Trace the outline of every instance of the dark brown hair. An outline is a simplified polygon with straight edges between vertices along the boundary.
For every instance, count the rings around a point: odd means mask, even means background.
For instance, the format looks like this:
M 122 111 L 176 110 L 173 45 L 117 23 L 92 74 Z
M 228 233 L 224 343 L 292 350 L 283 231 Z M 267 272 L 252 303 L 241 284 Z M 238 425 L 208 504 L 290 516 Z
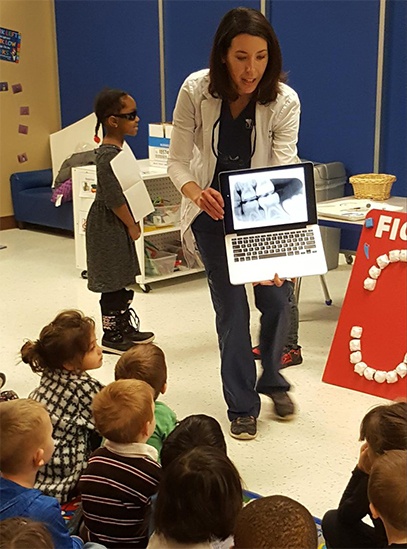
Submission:
M 382 454 L 389 450 L 402 450 L 407 449 L 407 402 L 396 402 L 389 405 L 379 405 L 370 410 L 364 417 L 361 423 L 360 430 L 360 441 L 366 440 L 373 451 L 378 455 Z
M 97 119 L 97 123 L 95 129 L 95 135 L 97 135 L 100 125 L 103 125 L 106 119 L 111 115 L 120 113 L 120 112 L 123 107 L 122 98 L 128 95 L 128 93 L 122 90 L 105 87 L 96 97 L 94 103 L 94 109 Z
M 77 365 L 79 369 L 84 356 L 88 351 L 90 346 L 92 334 L 95 328 L 95 323 L 92 318 L 84 316 L 83 313 L 77 310 L 67 310 L 58 314 L 56 318 L 49 324 L 42 329 L 38 340 L 34 342 L 29 340 L 21 347 L 21 357 L 24 363 L 29 364 L 33 372 L 38 373 L 48 370 L 52 371 L 62 369 L 64 364 L 70 362 Z
M 179 543 L 200 543 L 217 539 L 224 540 L 233 534 L 236 518 L 242 506 L 242 489 L 239 474 L 235 467 L 223 451 L 216 448 L 201 446 L 183 454 L 172 462 L 163 472 L 156 503 L 155 516 L 156 532 Z
M 14 517 L 0 521 L 0 549 L 54 549 L 54 544 L 51 536 L 44 523 L 36 522 L 28 518 L 18 517 Z
M 368 491 L 368 497 L 383 521 L 396 530 L 403 532 L 407 531 L 407 450 L 390 450 L 377 458 L 374 462 L 369 476 Z
M 258 86 L 254 97 L 259 103 L 266 104 L 275 100 L 279 89 L 279 82 L 286 82 L 286 76 L 282 69 L 282 56 L 280 46 L 276 34 L 267 19 L 258 11 L 252 8 L 238 7 L 227 12 L 221 21 L 215 35 L 210 56 L 210 78 L 209 91 L 213 97 L 219 97 L 223 100 L 234 101 L 239 97 L 235 86 L 229 75 L 228 69 L 224 61 L 233 39 L 240 34 L 247 34 L 263 38 L 267 42 L 268 56 L 268 62 L 263 76 Z
M 155 394 L 153 399 L 157 399 L 167 380 L 167 370 L 165 356 L 162 350 L 157 346 L 152 343 L 142 345 L 135 345 L 123 354 L 118 361 L 115 368 L 115 379 L 137 379 L 147 382 L 154 390 Z
M 213 417 L 202 414 L 196 414 L 187 417 L 182 420 L 168 436 L 164 441 L 161 451 L 160 457 L 162 467 L 165 468 L 178 457 L 185 452 L 200 446 L 209 446 L 217 448 L 226 454 L 227 450 L 225 439 L 219 422 Z
M 291 549 L 295 548 L 308 549 L 316 549 L 318 545 L 317 529 L 313 518 L 309 511 L 300 503 L 288 497 L 279 495 L 273 495 L 252 501 L 241 510 L 238 516 L 234 536 L 234 548 L 239 549 L 253 548 L 260 549 Z

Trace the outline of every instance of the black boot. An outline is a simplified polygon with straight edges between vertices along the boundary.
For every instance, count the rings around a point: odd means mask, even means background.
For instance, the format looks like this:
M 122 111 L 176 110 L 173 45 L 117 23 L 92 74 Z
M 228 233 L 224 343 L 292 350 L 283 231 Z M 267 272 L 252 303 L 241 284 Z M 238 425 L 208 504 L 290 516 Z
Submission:
M 132 290 L 125 289 L 125 293 L 127 301 L 127 306 L 130 306 L 133 300 L 134 296 L 134 291 Z
M 104 334 L 102 338 L 101 346 L 103 350 L 120 355 L 134 346 L 134 343 L 121 332 L 121 311 L 112 311 L 107 314 L 102 314 L 102 321 Z
M 120 331 L 125 338 L 131 340 L 135 344 L 145 344 L 149 343 L 153 341 L 155 337 L 154 333 L 150 332 L 142 332 L 139 330 L 140 324 L 139 318 L 134 310 L 128 306 L 125 311 L 121 312 L 120 317 Z

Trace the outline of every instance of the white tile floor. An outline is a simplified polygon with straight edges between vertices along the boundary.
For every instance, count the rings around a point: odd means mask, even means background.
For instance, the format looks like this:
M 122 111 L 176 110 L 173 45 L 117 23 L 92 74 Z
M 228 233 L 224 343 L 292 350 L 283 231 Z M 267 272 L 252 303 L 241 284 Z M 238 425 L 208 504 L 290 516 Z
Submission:
M 351 268 L 341 260 L 340 266 L 326 277 L 333 301 L 331 308 L 325 305 L 318 277 L 303 278 L 300 300 L 300 341 L 305 359 L 302 365 L 286 369 L 284 373 L 292 384 L 299 411 L 296 419 L 289 423 L 279 423 L 271 418 L 271 403 L 264 397 L 258 425 L 259 434 L 255 441 L 236 441 L 227 435 L 229 425 L 221 390 L 218 353 L 213 313 L 205 278 L 202 274 L 155 284 L 151 293 L 145 294 L 136 286 L 134 305 L 142 321 L 142 328 L 156 332 L 156 342 L 165 352 L 169 369 L 169 387 L 163 399 L 181 418 L 192 413 L 208 413 L 219 420 L 226 434 L 229 454 L 239 470 L 248 489 L 265 495 L 284 494 L 299 500 L 316 516 L 322 516 L 325 510 L 337 504 L 358 455 L 358 433 L 360 420 L 369 408 L 384 401 L 378 398 L 322 383 L 321 379 Z M 0 240 L 8 248 L 0 250 L 0 282 L 1 325 L 0 342 L 1 370 L 7 374 L 7 389 L 13 389 L 23 398 L 37 385 L 38 379 L 28 366 L 19 362 L 18 353 L 25 338 L 36 339 L 41 329 L 63 308 L 78 308 L 96 319 L 100 336 L 98 296 L 88 291 L 75 266 L 73 238 L 29 230 L 16 230 L 1 231 Z M 92 374 L 105 383 L 112 381 L 116 357 L 105 354 L 103 367 Z M 251 299 L 253 343 L 257 343 L 258 315 Z

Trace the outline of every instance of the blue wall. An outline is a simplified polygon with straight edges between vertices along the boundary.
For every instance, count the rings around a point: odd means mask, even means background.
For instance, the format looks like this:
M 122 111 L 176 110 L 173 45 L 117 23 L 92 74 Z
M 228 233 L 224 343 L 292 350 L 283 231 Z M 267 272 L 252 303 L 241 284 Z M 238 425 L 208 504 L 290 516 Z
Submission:
M 159 43 L 157 22 L 158 16 L 157 2 L 149 0 L 126 1 L 118 0 L 89 0 L 83 1 L 55 0 L 58 58 L 61 104 L 62 126 L 67 126 L 93 111 L 93 102 L 96 95 L 104 86 L 121 88 L 129 92 L 137 102 L 141 120 L 138 137 L 127 140 L 138 158 L 145 158 L 147 154 L 148 122 L 160 121 Z
M 388 0 L 386 15 L 386 44 L 384 70 L 383 103 L 383 116 L 381 142 L 381 155 L 380 172 L 398 175 L 398 180 L 393 184 L 392 194 L 400 196 L 407 196 L 407 2 L 396 0 Z
M 379 0 L 362 1 L 356 0 L 267 0 L 267 14 L 279 37 L 282 46 L 285 68 L 289 73 L 289 82 L 299 93 L 302 103 L 302 113 L 299 148 L 302 157 L 324 162 L 343 161 L 349 175 L 373 170 L 377 43 L 378 37 Z M 121 87 L 133 94 L 139 105 L 141 117 L 140 134 L 130 144 L 139 158 L 147 157 L 147 124 L 161 119 L 159 71 L 158 9 L 156 0 L 89 0 L 82 2 L 67 0 L 55 0 L 62 118 L 63 127 L 92 111 L 93 97 L 104 85 Z M 260 8 L 260 0 L 195 0 L 164 0 L 166 118 L 170 120 L 178 89 L 184 78 L 191 72 L 207 66 L 213 36 L 219 21 L 226 11 L 239 5 Z M 381 170 L 399 176 L 392 194 L 407 195 L 406 172 L 406 51 L 407 1 L 388 0 Z
M 168 0 L 164 4 L 165 63 L 167 68 L 165 76 L 166 86 L 166 106 L 167 120 L 171 120 L 173 111 L 180 86 L 186 77 L 192 72 L 209 66 L 209 59 L 213 38 L 220 20 L 226 12 L 235 7 L 244 6 L 260 10 L 260 0 L 242 0 L 237 2 L 228 0 L 202 0 L 191 2 Z
M 376 59 L 374 53 L 377 49 L 378 1 L 361 2 L 329 0 L 319 1 L 305 1 L 271 2 L 269 17 L 281 42 L 285 69 L 289 74 L 289 82 L 300 95 L 302 107 L 299 148 L 302 157 L 323 162 L 343 161 L 349 173 L 371 172 L 373 168 L 373 149 L 376 71 Z

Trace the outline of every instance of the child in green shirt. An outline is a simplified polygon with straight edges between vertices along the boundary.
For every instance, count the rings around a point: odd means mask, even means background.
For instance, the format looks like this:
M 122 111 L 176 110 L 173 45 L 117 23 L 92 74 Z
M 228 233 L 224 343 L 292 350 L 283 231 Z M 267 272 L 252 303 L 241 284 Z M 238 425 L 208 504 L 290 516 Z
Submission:
M 124 379 L 137 379 L 147 382 L 154 390 L 156 428 L 152 436 L 148 439 L 147 443 L 156 448 L 159 454 L 160 454 L 163 443 L 166 438 L 173 430 L 178 422 L 175 413 L 164 403 L 157 400 L 158 396 L 165 393 L 167 386 L 167 367 L 164 353 L 160 348 L 152 343 L 134 346 L 124 353 L 117 362 L 115 369 L 115 380 Z

